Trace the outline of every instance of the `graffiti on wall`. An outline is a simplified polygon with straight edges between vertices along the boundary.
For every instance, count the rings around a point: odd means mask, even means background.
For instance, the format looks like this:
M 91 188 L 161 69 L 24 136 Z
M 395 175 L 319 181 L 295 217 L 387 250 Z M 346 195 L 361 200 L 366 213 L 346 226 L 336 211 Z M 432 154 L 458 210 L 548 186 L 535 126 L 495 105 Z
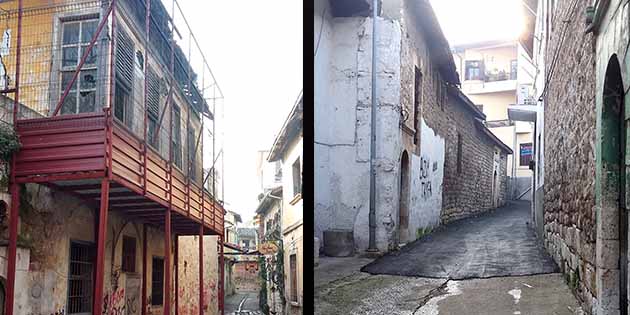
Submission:
M 139 275 L 132 275 L 126 274 L 126 284 L 125 293 L 126 291 L 125 300 L 125 307 L 128 315 L 132 315 L 139 314 L 141 309 L 140 297 L 141 283 L 141 279 Z
M 121 287 L 105 295 L 103 303 L 103 315 L 125 315 L 126 306 L 125 293 L 125 288 Z
M 421 124 L 421 142 L 420 155 L 410 154 L 410 161 L 411 179 L 410 188 L 411 201 L 410 204 L 409 229 L 412 231 L 433 227 L 439 224 L 442 204 L 442 193 L 443 171 L 445 152 L 445 139 L 436 134 L 422 119 Z
M 430 162 L 429 157 L 423 155 L 420 159 L 420 175 L 421 189 L 422 193 L 421 195 L 424 200 L 428 199 L 432 196 L 432 192 L 431 179 L 428 177 L 431 171 L 429 166 Z

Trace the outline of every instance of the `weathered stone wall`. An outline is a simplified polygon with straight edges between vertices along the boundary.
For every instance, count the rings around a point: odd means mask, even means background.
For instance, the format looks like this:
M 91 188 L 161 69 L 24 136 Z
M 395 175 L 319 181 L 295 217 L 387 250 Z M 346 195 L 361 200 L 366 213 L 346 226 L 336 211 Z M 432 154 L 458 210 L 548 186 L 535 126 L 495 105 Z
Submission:
M 596 140 L 595 79 L 595 63 L 592 34 L 585 34 L 584 29 L 585 11 L 591 1 L 579 0 L 571 19 L 560 18 L 568 15 L 570 1 L 557 1 L 545 55 L 545 63 L 550 65 L 560 41 L 562 29 L 568 27 L 566 36 L 559 52 L 555 70 L 546 87 L 548 91 L 545 100 L 544 131 L 544 157 L 545 165 L 544 182 L 544 242 L 547 249 L 556 262 L 569 279 L 572 288 L 583 303 L 587 312 L 592 311 L 596 302 L 595 259 L 596 255 L 595 186 L 595 144 Z
M 404 31 L 403 35 L 402 62 L 401 104 L 413 115 L 413 107 L 408 105 L 413 103 L 414 79 L 413 68 L 418 67 L 422 74 L 420 112 L 424 125 L 426 121 L 427 130 L 423 128 L 420 137 L 421 149 L 419 153 L 421 158 L 428 154 L 427 150 L 441 150 L 437 147 L 430 148 L 423 145 L 423 141 L 430 141 L 434 133 L 443 138 L 445 144 L 443 161 L 430 161 L 430 172 L 439 167 L 443 169 L 443 179 L 440 185 L 431 188 L 433 194 L 441 194 L 440 211 L 440 221 L 445 222 L 464 217 L 493 208 L 492 199 L 492 185 L 495 145 L 487 136 L 480 133 L 474 125 L 474 114 L 452 95 L 448 95 L 442 105 L 438 100 L 437 84 L 443 81 L 437 68 L 430 61 L 431 56 L 424 43 L 424 36 L 415 25 L 416 21 L 414 16 L 405 11 L 403 21 Z M 506 154 L 501 152 L 499 206 L 506 201 Z M 457 134 L 462 136 L 462 162 L 461 174 L 457 170 Z M 447 93 L 446 87 L 442 89 L 443 93 Z M 438 162 L 434 167 L 433 162 Z

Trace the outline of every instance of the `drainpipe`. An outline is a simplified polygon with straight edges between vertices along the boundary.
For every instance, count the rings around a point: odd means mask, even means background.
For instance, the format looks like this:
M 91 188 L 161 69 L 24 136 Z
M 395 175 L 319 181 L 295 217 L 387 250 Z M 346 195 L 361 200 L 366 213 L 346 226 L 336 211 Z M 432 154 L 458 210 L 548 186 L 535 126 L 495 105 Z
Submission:
M 369 244 L 367 252 L 374 253 L 378 252 L 378 248 L 376 246 L 376 223 L 375 204 L 376 200 L 375 191 L 375 170 L 374 161 L 376 157 L 376 131 L 376 108 L 377 104 L 376 95 L 376 69 L 377 51 L 376 47 L 377 19 L 377 4 L 378 0 L 373 0 L 372 7 L 373 26 L 372 41 L 372 66 L 371 73 L 372 77 L 371 94 L 371 118 L 370 141 L 370 174 L 369 207 Z

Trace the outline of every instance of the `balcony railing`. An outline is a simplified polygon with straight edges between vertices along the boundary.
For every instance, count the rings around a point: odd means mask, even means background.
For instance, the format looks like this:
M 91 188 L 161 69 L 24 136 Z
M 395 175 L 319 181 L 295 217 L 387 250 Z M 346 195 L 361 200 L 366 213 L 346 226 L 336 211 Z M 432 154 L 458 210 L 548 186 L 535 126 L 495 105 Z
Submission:
M 0 53 L 6 72 L 0 80 L 0 96 L 11 110 L 23 147 L 16 160 L 14 175 L 19 182 L 42 182 L 106 176 L 156 203 L 173 209 L 202 222 L 208 219 L 208 227 L 222 232 L 223 209 L 216 201 L 214 189 L 203 189 L 205 183 L 212 181 L 205 175 L 214 163 L 203 164 L 203 146 L 212 144 L 211 155 L 216 157 L 216 102 L 222 99 L 221 91 L 199 46 L 178 4 L 174 2 L 170 13 L 158 0 L 67 1 L 52 5 L 33 0 L 23 0 L 23 7 L 18 11 L 18 0 L 0 4 L 0 21 L 15 31 L 5 35 L 6 46 L 0 47 Z M 208 195 L 208 210 L 201 195 Z

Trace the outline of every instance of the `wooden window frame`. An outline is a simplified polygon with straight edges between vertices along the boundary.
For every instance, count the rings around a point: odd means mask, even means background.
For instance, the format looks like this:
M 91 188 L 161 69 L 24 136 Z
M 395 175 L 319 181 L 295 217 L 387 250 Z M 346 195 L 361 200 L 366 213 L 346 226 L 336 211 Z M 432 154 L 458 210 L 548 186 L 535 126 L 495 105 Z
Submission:
M 84 24 L 91 23 L 98 25 L 99 20 L 98 17 L 88 16 L 90 17 L 79 17 L 71 19 L 65 19 L 60 21 L 60 29 L 61 35 L 59 39 L 60 47 L 60 59 L 58 71 L 58 76 L 60 84 L 59 93 L 59 98 L 62 97 L 66 87 L 63 83 L 64 74 L 72 77 L 77 70 L 84 50 L 89 46 L 90 39 L 86 42 L 83 41 L 83 36 Z M 78 114 L 84 112 L 95 112 L 97 107 L 98 72 L 98 42 L 97 40 L 92 48 L 92 53 L 95 59 L 93 64 L 84 63 L 74 84 L 74 88 L 70 89 L 68 94 L 61 107 L 60 114 Z M 74 43 L 64 43 L 64 37 L 65 31 L 68 25 L 79 24 L 78 42 Z M 81 111 L 81 93 L 93 93 L 94 100 L 93 109 L 90 111 Z M 77 56 L 76 63 L 71 66 L 64 66 L 64 49 L 76 48 L 77 52 Z M 94 87 L 87 87 L 83 85 L 83 81 L 82 72 L 95 72 L 95 82 Z M 65 111 L 66 107 L 66 103 L 71 95 L 75 97 L 75 101 L 73 105 L 73 111 Z

